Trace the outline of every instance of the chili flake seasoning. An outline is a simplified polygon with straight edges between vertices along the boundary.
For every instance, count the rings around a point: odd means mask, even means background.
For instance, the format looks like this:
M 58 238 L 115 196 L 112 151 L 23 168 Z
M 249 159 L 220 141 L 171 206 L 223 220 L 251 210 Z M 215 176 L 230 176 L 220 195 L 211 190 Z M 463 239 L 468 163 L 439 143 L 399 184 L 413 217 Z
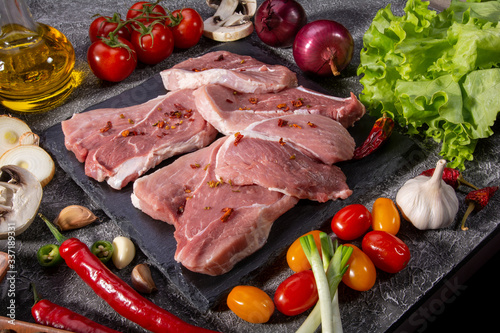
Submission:
M 107 121 L 106 126 L 100 129 L 100 131 L 101 133 L 109 131 L 112 127 L 112 125 L 111 121 Z
M 254 97 L 250 97 L 252 98 L 249 98 L 249 102 L 252 104 L 256 104 L 258 103 L 258 99 Z
M 229 218 L 233 212 L 234 211 L 233 208 L 226 208 L 228 207 L 224 208 L 220 211 L 224 213 L 220 219 L 222 222 L 226 222 Z
M 287 126 L 288 123 L 289 122 L 280 118 L 279 120 L 278 118 L 278 125 L 279 127 L 283 127 Z
M 234 145 L 237 146 L 244 136 L 244 134 L 243 136 L 240 132 L 236 132 L 238 133 L 235 133 L 235 136 Z

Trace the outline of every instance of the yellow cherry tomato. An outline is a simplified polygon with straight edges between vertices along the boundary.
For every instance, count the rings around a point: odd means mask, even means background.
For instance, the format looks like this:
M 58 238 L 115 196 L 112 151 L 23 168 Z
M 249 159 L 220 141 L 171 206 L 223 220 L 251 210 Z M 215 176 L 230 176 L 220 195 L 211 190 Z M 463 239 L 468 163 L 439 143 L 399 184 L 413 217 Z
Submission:
M 375 283 L 376 279 L 376 269 L 373 263 L 369 257 L 360 249 L 354 245 L 350 244 L 344 244 L 344 246 L 348 246 L 353 248 L 353 251 L 348 261 L 348 268 L 343 276 L 342 281 L 349 287 L 355 290 L 360 291 L 365 291 L 371 289 Z
M 385 231 L 395 236 L 398 232 L 400 227 L 400 217 L 399 212 L 395 204 L 391 199 L 387 198 L 377 198 L 372 207 L 372 229 L 374 230 Z
M 230 310 L 236 314 L 237 316 L 246 321 L 252 323 L 264 323 L 268 321 L 273 313 L 275 308 L 272 300 L 269 295 L 257 287 L 241 285 L 233 288 L 227 298 L 227 304 Z
M 312 234 L 314 238 L 317 248 L 321 250 L 321 244 L 319 235 L 321 231 L 317 230 L 313 230 L 303 235 L 294 241 L 287 251 L 287 257 L 286 255 L 287 262 L 290 268 L 295 272 L 299 272 L 305 270 L 311 269 L 309 262 L 303 250 L 300 242 L 300 238 L 307 235 Z

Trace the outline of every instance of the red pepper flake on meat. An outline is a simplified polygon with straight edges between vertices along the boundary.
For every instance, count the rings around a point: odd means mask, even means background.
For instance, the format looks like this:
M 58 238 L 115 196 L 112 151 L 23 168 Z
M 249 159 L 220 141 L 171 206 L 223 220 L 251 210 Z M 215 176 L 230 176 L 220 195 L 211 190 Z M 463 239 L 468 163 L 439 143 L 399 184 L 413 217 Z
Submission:
M 108 131 L 112 128 L 112 124 L 111 121 L 107 121 L 106 126 L 100 129 L 100 132 L 103 133 Z
M 129 118 L 128 121 L 128 123 L 133 124 L 135 123 L 134 120 L 133 120 Z
M 222 183 L 223 185 L 223 182 L 214 180 L 211 180 L 207 182 L 208 186 L 211 188 L 215 188 L 221 185 Z
M 300 98 L 296 100 L 292 100 L 291 102 L 292 106 L 296 107 L 300 107 L 304 105 L 302 99 Z
M 125 116 L 124 114 L 120 114 L 119 116 L 122 120 L 123 118 L 124 120 Z
M 251 110 L 251 108 L 247 107 L 239 107 L 239 110 Z
M 318 126 L 313 123 L 309 121 L 308 121 L 307 125 L 313 128 L 316 128 Z
M 233 95 L 238 95 L 239 94 L 238 91 L 233 91 Z
M 288 123 L 289 122 L 280 118 L 279 120 L 278 118 L 278 125 L 279 127 L 283 127 L 287 126 Z
M 198 163 L 194 163 L 196 164 L 190 164 L 190 166 L 193 170 L 194 169 L 200 168 L 200 164 Z
M 224 213 L 222 217 L 219 219 L 223 222 L 227 222 L 227 221 L 232 214 L 234 210 L 232 209 L 234 208 L 226 208 L 228 207 L 224 208 L 220 211 Z
M 296 159 L 296 155 L 294 154 L 292 155 L 291 155 L 289 159 L 291 160 L 295 160 Z
M 243 139 L 244 135 L 243 135 L 239 132 L 238 132 L 233 135 L 235 136 L 234 145 L 237 146 L 239 144 L 242 139 Z
M 245 62 L 245 60 L 243 59 L 239 62 L 242 64 L 246 63 Z
M 169 117 L 172 118 L 180 118 L 182 117 L 182 113 L 179 111 L 172 111 L 169 113 Z
M 122 138 L 123 137 L 135 136 L 139 134 L 135 131 L 124 130 L 121 134 Z
M 284 138 L 280 138 L 279 141 L 280 145 L 284 146 L 286 144 L 284 140 L 282 139 Z
M 189 189 L 186 185 L 184 188 L 184 192 L 187 193 L 191 193 L 191 189 Z
M 299 125 L 294 123 L 295 124 L 288 125 L 291 127 L 298 128 L 299 129 L 303 128 Z
M 279 109 L 283 109 L 287 108 L 287 107 L 286 103 L 281 103 L 277 105 L 278 110 Z
M 250 97 L 252 98 L 249 98 L 249 102 L 252 104 L 256 104 L 258 103 L 258 99 L 254 97 Z

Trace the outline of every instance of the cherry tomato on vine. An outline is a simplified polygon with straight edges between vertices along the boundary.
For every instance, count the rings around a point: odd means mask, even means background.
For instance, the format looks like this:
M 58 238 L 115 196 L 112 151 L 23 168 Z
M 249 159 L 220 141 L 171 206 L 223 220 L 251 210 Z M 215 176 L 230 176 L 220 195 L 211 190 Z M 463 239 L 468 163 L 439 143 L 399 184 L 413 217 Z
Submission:
M 376 279 L 376 270 L 375 266 L 369 257 L 360 249 L 356 246 L 351 244 L 344 244 L 344 246 L 348 246 L 353 248 L 353 251 L 348 261 L 348 266 L 347 270 L 343 276 L 342 280 L 346 285 L 352 289 L 359 291 L 365 291 L 371 289 L 375 283 Z
M 273 313 L 275 308 L 272 300 L 269 295 L 257 287 L 240 285 L 233 288 L 227 298 L 227 304 L 231 311 L 232 311 L 240 318 L 251 323 L 264 323 L 268 321 Z
M 278 311 L 288 316 L 292 316 L 297 315 L 306 311 L 314 305 L 318 300 L 317 288 L 313 272 L 310 270 L 304 270 L 290 276 L 279 285 L 274 295 L 274 303 Z
M 92 71 L 97 77 L 103 80 L 114 82 L 118 82 L 123 80 L 129 76 L 134 70 L 137 64 L 137 56 L 133 46 L 128 40 L 119 37 L 112 40 L 108 39 L 101 39 L 91 44 L 87 53 L 87 60 Z
M 167 58 L 172 54 L 174 47 L 174 42 L 172 33 L 170 29 L 161 23 L 157 22 L 158 23 L 153 23 L 141 30 L 134 30 L 131 38 L 131 42 L 134 47 L 140 62 L 153 65 L 158 63 Z
M 304 252 L 300 243 L 300 237 L 294 241 L 290 246 L 287 252 L 286 258 L 289 266 L 294 272 L 299 272 L 305 270 L 311 269 L 310 264 Z M 321 244 L 319 236 L 320 232 L 319 230 L 313 230 L 301 236 L 305 236 L 311 234 L 313 235 L 317 248 L 319 249 L 321 248 Z
M 122 21 L 117 14 L 112 17 L 106 16 L 100 16 L 93 20 L 93 21 L 89 27 L 89 38 L 92 43 L 96 41 L 101 37 L 108 37 L 109 33 L 115 31 L 118 27 L 119 23 L 123 23 L 123 19 Z M 116 33 L 116 35 L 124 38 L 130 40 L 131 34 L 131 30 L 127 25 L 123 25 Z
M 369 210 L 364 206 L 360 204 L 352 204 L 343 208 L 336 213 L 332 219 L 331 225 L 332 231 L 336 234 L 339 239 L 349 241 L 362 236 L 369 228 L 372 224 L 372 216 Z
M 411 257 L 409 248 L 404 242 L 397 237 L 385 231 L 381 231 L 375 230 L 376 231 L 371 231 L 365 235 L 362 241 L 362 249 L 370 258 L 376 267 L 388 273 L 397 273 L 406 267 Z
M 195 10 L 190 8 L 185 8 L 173 11 L 170 18 L 166 20 L 167 25 L 169 25 L 173 32 L 175 47 L 177 48 L 184 49 L 189 48 L 197 44 L 202 35 L 204 26 L 203 20 L 199 13 Z
M 144 24 L 150 23 L 157 19 L 161 19 L 163 21 L 167 14 L 165 9 L 160 5 L 153 2 L 145 1 L 140 1 L 135 3 L 128 9 L 126 17 L 127 20 L 134 19 Z M 132 23 L 135 27 L 139 26 L 136 24 Z
M 372 230 L 378 230 L 385 231 L 395 236 L 398 232 L 400 227 L 400 217 L 399 212 L 395 204 L 391 199 L 387 198 L 377 198 L 372 207 Z

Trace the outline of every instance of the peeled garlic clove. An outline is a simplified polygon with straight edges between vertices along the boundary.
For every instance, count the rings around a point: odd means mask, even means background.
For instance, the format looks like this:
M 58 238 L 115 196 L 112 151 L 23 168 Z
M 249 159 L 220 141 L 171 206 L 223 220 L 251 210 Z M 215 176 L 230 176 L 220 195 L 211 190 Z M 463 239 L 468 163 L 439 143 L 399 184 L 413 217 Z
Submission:
M 118 236 L 112 241 L 114 250 L 112 257 L 113 264 L 119 269 L 123 268 L 130 264 L 133 259 L 135 255 L 135 247 L 133 243 L 129 238 L 122 236 Z
M 78 205 L 71 205 L 62 209 L 58 216 L 54 221 L 54 224 L 62 231 L 80 228 L 85 226 L 97 220 L 97 216 L 94 215 L 88 208 Z
M 138 291 L 144 293 L 150 293 L 157 290 L 156 286 L 152 278 L 151 271 L 147 264 L 138 264 L 133 268 L 131 276 L 131 281 L 134 288 Z

